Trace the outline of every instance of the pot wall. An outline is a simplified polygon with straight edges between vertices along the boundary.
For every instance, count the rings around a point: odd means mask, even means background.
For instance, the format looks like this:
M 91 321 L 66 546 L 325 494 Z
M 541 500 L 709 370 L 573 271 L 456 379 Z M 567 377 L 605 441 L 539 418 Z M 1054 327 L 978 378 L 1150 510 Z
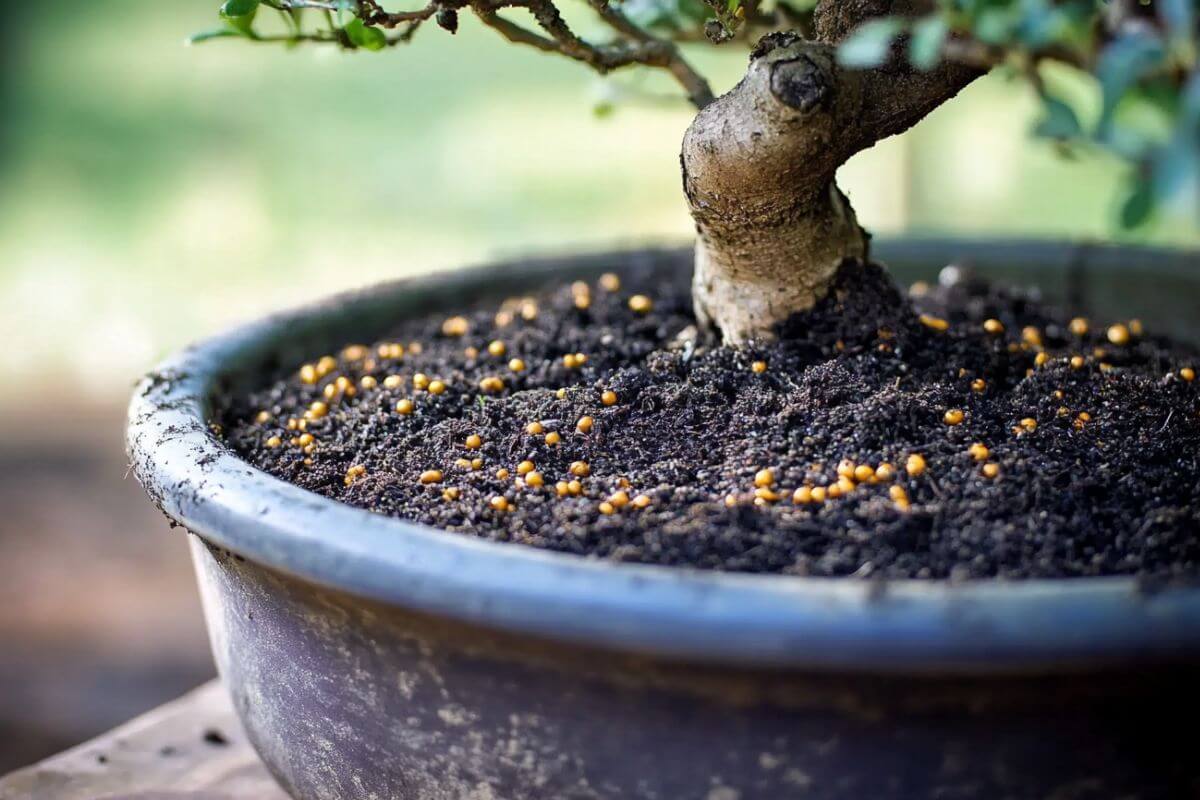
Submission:
M 161 510 L 189 531 L 216 660 L 250 734 L 268 767 L 297 798 L 396 798 L 400 800 L 571 800 L 586 798 L 737 800 L 799 798 L 1167 798 L 1200 796 L 1200 770 L 1183 735 L 1200 706 L 1188 678 L 1200 663 L 1200 588 L 1176 585 L 1148 592 L 1132 579 L 946 584 L 899 581 L 884 588 L 857 582 L 733 575 L 610 564 L 444 534 L 335 503 L 255 471 L 216 441 L 207 427 L 212 397 L 258 380 L 264 371 L 379 334 L 401 317 L 494 296 L 499 274 L 510 293 L 623 268 L 687 270 L 688 251 L 655 250 L 536 261 L 382 287 L 262 321 L 176 355 L 143 383 L 131 404 L 128 442 L 134 471 Z M 939 265 L 960 258 L 1088 315 L 1145 317 L 1153 329 L 1200 341 L 1200 272 L 1195 254 L 1064 245 L 883 241 L 875 248 L 900 280 L 935 279 Z
M 1089 675 L 961 679 L 856 677 L 711 667 L 593 651 L 493 632 L 367 602 L 274 573 L 190 536 L 218 666 L 256 747 L 284 787 L 303 800 L 374 797 L 407 800 L 567 800 L 621 798 L 722 800 L 984 798 L 1179 798 L 1200 791 L 1200 772 L 1186 731 L 1200 709 L 1183 669 L 1147 666 Z

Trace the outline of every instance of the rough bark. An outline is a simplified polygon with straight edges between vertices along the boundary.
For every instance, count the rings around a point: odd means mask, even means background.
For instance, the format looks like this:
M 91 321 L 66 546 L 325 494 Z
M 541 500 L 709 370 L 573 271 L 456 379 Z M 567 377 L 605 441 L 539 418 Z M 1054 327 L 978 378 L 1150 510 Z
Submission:
M 699 321 L 720 330 L 725 340 L 732 344 L 773 336 L 777 325 L 793 313 L 808 308 L 823 295 L 836 268 L 847 257 L 867 257 L 869 237 L 858 224 L 848 200 L 835 183 L 835 172 L 850 156 L 884 138 L 906 130 L 976 77 L 978 70 L 950 64 L 929 72 L 916 72 L 900 59 L 874 70 L 847 70 L 836 65 L 836 45 L 866 18 L 891 13 L 914 13 L 920 9 L 903 0 L 824 0 L 815 14 L 815 42 L 788 34 L 767 36 L 755 51 L 746 75 L 738 85 L 702 110 L 685 133 L 681 158 L 685 190 L 698 233 L 693 297 Z

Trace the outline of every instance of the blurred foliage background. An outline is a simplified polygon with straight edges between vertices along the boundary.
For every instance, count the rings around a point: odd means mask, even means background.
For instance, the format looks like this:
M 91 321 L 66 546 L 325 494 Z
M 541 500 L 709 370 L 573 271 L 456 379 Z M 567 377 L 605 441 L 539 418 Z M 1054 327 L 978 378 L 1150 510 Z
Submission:
M 0 35 L 0 304 L 0 369 L 7 379 L 0 397 L 0 622 L 0 770 L 65 746 L 182 691 L 211 672 L 183 544 L 126 476 L 121 436 L 124 401 L 138 375 L 169 350 L 270 310 L 381 279 L 482 261 L 498 254 L 600 247 L 616 242 L 687 239 L 690 225 L 681 195 L 677 153 L 690 113 L 682 101 L 654 101 L 668 88 L 653 77 L 624 76 L 605 84 L 575 63 L 508 45 L 465 14 L 457 37 L 431 28 L 394 52 L 356 54 L 225 41 L 185 47 L 187 35 L 217 24 L 214 0 L 95 0 L 85 3 L 9 2 Z M 1126 167 L 1101 157 L 1063 160 L 1049 144 L 1027 138 L 1038 105 L 1027 85 L 995 76 L 979 82 L 908 134 L 867 151 L 846 167 L 841 178 L 864 223 L 878 232 L 1126 238 L 1176 245 L 1200 244 L 1195 220 L 1165 219 L 1136 234 L 1121 232 L 1116 219 Z M 699 59 L 720 92 L 741 76 L 746 52 L 708 47 Z
M 187 47 L 187 35 L 216 25 L 216 2 L 97 1 L 84 4 L 21 4 L 4 27 L 0 179 L 0 335 L 23 344 L 0 351 L 0 369 L 15 378 L 0 404 L 24 403 L 65 385 L 88 398 L 119 399 L 137 373 L 170 348 L 272 308 L 369 281 L 482 260 L 496 253 L 599 246 L 610 242 L 688 237 L 690 227 L 680 193 L 676 152 L 691 114 L 682 101 L 653 102 L 644 95 L 662 93 L 658 77 L 620 76 L 606 85 L 576 63 L 509 45 L 465 14 L 458 36 L 423 29 L 410 45 L 381 53 L 350 53 L 223 40 Z M 885 143 L 848 165 L 842 178 L 865 223 L 874 230 L 1125 238 L 1114 221 L 1125 167 L 1102 157 L 1059 159 L 1050 144 L 1027 138 L 1037 106 L 1027 86 L 996 76 L 977 84 L 905 137 Z M 718 91 L 733 84 L 744 67 L 745 51 L 703 47 L 701 61 Z M 1167 219 L 1135 238 L 1178 244 L 1200 241 L 1191 221 Z M 598 119 L 594 107 L 615 97 L 615 112 Z

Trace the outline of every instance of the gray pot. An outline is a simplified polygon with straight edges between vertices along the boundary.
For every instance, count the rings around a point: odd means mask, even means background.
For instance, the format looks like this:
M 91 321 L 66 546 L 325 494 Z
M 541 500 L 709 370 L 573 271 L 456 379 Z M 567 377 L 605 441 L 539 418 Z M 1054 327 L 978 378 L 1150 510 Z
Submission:
M 380 335 L 400 317 L 456 308 L 482 298 L 644 264 L 662 270 L 689 270 L 690 252 L 655 250 L 528 261 L 382 286 L 265 320 L 183 351 L 146 379 L 132 399 L 127 445 L 136 475 L 165 514 L 189 532 L 216 661 L 254 744 L 278 780 L 297 798 L 487 799 L 642 798 L 716 800 L 803 798 L 1145 798 L 1197 796 L 1200 774 L 1191 727 L 1198 717 L 1195 667 L 1200 663 L 1200 588 L 1142 588 L 1132 579 L 888 583 L 729 574 L 599 561 L 443 533 L 339 504 L 268 476 L 222 448 L 207 429 L 211 401 L 273 368 Z M 1142 315 L 1154 329 L 1200 340 L 1200 272 L 1195 254 L 1063 245 L 881 241 L 876 252 L 902 280 L 934 277 L 941 265 L 964 256 L 983 272 L 1043 288 L 1046 295 L 1096 317 Z

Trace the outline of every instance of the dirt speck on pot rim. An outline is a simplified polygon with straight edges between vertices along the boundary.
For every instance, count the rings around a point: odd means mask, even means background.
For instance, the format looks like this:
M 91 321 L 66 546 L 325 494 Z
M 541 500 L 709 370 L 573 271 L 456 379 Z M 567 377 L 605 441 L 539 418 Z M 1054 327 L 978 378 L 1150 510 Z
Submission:
M 950 578 L 1134 575 L 1166 579 L 1196 576 L 1200 569 L 1200 365 L 1196 349 L 1156 337 L 1139 322 L 1071 319 L 1027 293 L 959 275 L 956 280 L 901 292 L 879 266 L 847 262 L 829 299 L 787 323 L 779 342 L 737 349 L 679 336 L 693 327 L 686 274 L 665 283 L 648 275 L 566 284 L 546 294 L 401 322 L 385 341 L 355 345 L 264 379 L 261 390 L 229 399 L 219 418 L 230 446 L 255 465 L 326 497 L 461 534 L 609 559 L 747 572 L 824 576 Z

